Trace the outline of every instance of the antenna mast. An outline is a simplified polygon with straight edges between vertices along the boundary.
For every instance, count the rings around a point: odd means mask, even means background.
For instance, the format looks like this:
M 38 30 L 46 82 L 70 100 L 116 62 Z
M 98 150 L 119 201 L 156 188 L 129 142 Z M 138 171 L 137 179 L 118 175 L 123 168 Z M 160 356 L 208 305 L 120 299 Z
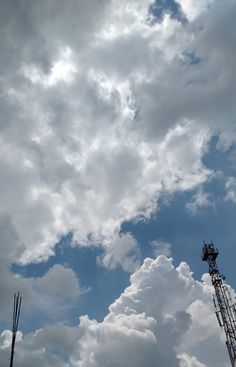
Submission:
M 202 250 L 202 261 L 207 261 L 209 268 L 209 273 L 211 276 L 212 284 L 214 287 L 215 292 L 215 296 L 213 296 L 213 302 L 215 307 L 217 320 L 218 320 L 219 324 L 224 330 L 226 337 L 226 344 L 232 367 L 236 367 L 236 310 L 235 303 L 233 303 L 229 290 L 224 280 L 225 280 L 224 276 L 220 274 L 217 266 L 216 259 L 219 253 L 218 249 L 214 247 L 213 242 L 203 245 Z
M 14 301 L 13 316 L 12 335 L 11 352 L 10 363 L 10 367 L 13 367 L 13 364 L 14 350 L 16 338 L 18 326 L 20 313 L 21 305 L 22 298 L 19 293 L 15 294 L 14 295 Z

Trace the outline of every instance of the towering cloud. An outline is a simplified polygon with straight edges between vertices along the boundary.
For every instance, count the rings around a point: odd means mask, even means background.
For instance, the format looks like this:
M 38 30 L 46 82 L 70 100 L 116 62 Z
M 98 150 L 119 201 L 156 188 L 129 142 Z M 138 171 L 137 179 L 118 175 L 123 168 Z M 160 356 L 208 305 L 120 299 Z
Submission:
M 189 367 L 219 367 L 226 364 L 227 357 L 224 342 L 224 338 L 217 323 L 213 310 L 212 301 L 212 291 L 209 277 L 205 275 L 201 282 L 195 280 L 187 264 L 182 262 L 176 269 L 171 260 L 162 255 L 155 260 L 147 258 L 142 266 L 131 275 L 130 284 L 116 301 L 109 308 L 109 312 L 102 322 L 90 319 L 86 316 L 81 316 L 79 327 L 71 327 L 62 323 L 51 326 L 47 326 L 33 334 L 27 335 L 17 344 L 17 350 L 18 366 L 25 366 L 29 360 L 36 365 L 49 365 L 81 367 L 106 367 L 110 366 L 119 367 L 142 367 L 146 365 L 150 366 Z M 7 365 L 6 359 L 9 333 L 5 330 L 1 337 L 1 360 Z

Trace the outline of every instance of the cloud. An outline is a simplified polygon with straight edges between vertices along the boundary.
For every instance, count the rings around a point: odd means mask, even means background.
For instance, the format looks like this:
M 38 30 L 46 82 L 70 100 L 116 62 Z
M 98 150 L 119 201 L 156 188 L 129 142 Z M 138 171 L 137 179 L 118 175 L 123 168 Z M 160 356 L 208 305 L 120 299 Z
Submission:
M 90 320 L 86 317 L 82 317 L 80 326 L 86 335 L 79 342 L 80 357 L 76 365 L 81 367 L 86 366 L 142 366 L 148 363 L 149 366 L 163 365 L 174 366 L 219 366 L 225 362 L 224 357 L 218 355 L 214 358 L 212 352 L 210 357 L 206 341 L 213 339 L 215 344 L 222 352 L 224 345 L 221 339 L 221 334 L 213 311 L 211 289 L 209 285 L 209 277 L 205 277 L 202 283 L 193 279 L 191 271 L 186 263 L 181 263 L 178 268 L 174 268 L 170 259 L 160 256 L 156 260 L 146 259 L 142 267 L 131 276 L 130 285 L 123 293 L 109 308 L 109 313 L 101 323 Z M 209 358 L 202 358 L 206 353 Z
M 14 290 L 22 291 L 29 318 L 40 311 L 45 319 L 52 318 L 55 309 L 59 314 L 75 302 L 81 291 L 79 282 L 73 270 L 56 265 L 40 277 L 25 278 L 10 271 L 11 263 L 18 262 L 25 264 L 43 261 L 53 254 L 55 244 L 65 234 L 72 231 L 75 244 L 87 246 L 101 246 L 104 251 L 98 261 L 110 269 L 121 265 L 125 271 L 135 271 L 131 278 L 131 284 L 111 306 L 107 317 L 101 323 L 84 316 L 76 329 L 64 324 L 43 327 L 36 333 L 24 335 L 18 345 L 19 366 L 38 365 L 63 367 L 116 366 L 161 365 L 191 367 L 225 365 L 223 343 L 212 310 L 209 278 L 197 283 L 185 262 L 176 268 L 163 256 L 155 260 L 147 259 L 140 269 L 138 244 L 131 234 L 121 234 L 124 221 L 147 219 L 158 209 L 158 203 L 162 195 L 173 195 L 177 192 L 198 189 L 193 202 L 189 203 L 189 209 L 193 211 L 208 203 L 209 198 L 199 188 L 215 174 L 205 166 L 203 159 L 212 136 L 219 135 L 218 150 L 226 150 L 236 141 L 235 122 L 235 1 L 178 0 L 187 21 L 181 22 L 166 14 L 156 23 L 149 12 L 154 1 L 144 0 L 79 1 L 45 0 L 34 2 L 9 0 L 0 4 L 1 61 L 0 184 L 1 313 L 3 320 L 7 317 Z M 9 331 L 5 330 L 1 336 L 1 359 L 7 366 L 9 357 Z M 234 200 L 234 182 L 230 177 L 226 184 L 227 200 Z M 209 356 L 209 345 L 216 351 Z M 54 352 L 58 344 L 63 351 Z
M 181 367 L 205 367 L 206 365 L 200 362 L 194 357 L 189 356 L 183 353 L 180 357 L 181 363 Z
M 42 324 L 47 320 L 56 320 L 67 313 L 75 305 L 82 293 L 77 276 L 72 270 L 59 265 L 55 265 L 40 277 L 31 277 L 27 278 L 21 275 L 12 273 L 9 269 L 2 268 L 0 272 L 1 277 L 0 286 L 0 295 L 2 300 L 0 308 L 1 310 L 1 316 L 0 321 L 10 323 L 9 317 L 10 317 L 9 307 L 13 302 L 13 294 L 19 291 L 23 297 L 23 306 L 24 310 L 23 317 L 23 322 L 27 316 L 28 323 L 32 322 L 34 326 L 34 319 L 37 315 L 36 323 Z
M 192 21 L 197 17 L 204 12 L 208 10 L 211 5 L 214 4 L 215 0 L 201 0 L 197 2 L 195 2 L 191 0 L 178 0 L 175 2 L 179 3 L 184 13 L 188 20 Z
M 68 84 L 73 81 L 74 75 L 76 72 L 76 68 L 73 63 L 73 60 L 71 60 L 71 51 L 68 47 L 60 50 L 59 57 L 58 61 L 53 64 L 48 75 L 44 75 L 40 69 L 32 65 L 28 67 L 23 65 L 22 71 L 24 76 L 31 81 L 32 84 L 39 84 L 46 87 L 50 87 L 59 83 L 60 82 L 64 82 Z
M 201 1 L 196 5 L 194 1 L 183 1 L 179 2 L 189 21 L 182 23 L 166 14 L 160 22 L 150 22 L 151 1 L 102 1 L 98 4 L 70 0 L 65 8 L 64 2 L 51 1 L 29 4 L 25 0 L 16 6 L 14 21 L 6 23 L 5 19 L 12 16 L 13 1 L 1 6 L 2 52 L 4 56 L 1 61 L 1 100 L 0 104 L 2 120 L 0 131 L 1 155 L 0 161 L 1 179 L 1 216 L 9 218 L 17 249 L 9 253 L 9 262 L 19 261 L 24 264 L 45 260 L 53 254 L 54 245 L 62 235 L 73 232 L 75 242 L 81 245 L 101 245 L 104 250 L 103 265 L 108 266 L 120 265 L 120 251 L 111 249 L 108 242 L 119 245 L 117 237 L 123 222 L 145 217 L 149 218 L 156 210 L 162 195 L 197 188 L 212 176 L 212 172 L 206 168 L 202 160 L 212 135 L 219 135 L 218 149 L 227 149 L 235 140 L 234 116 L 235 64 L 235 54 L 233 29 L 235 8 L 235 1 Z
M 225 185 L 226 193 L 226 200 L 231 201 L 234 203 L 236 202 L 236 179 L 233 177 L 229 177 L 226 181 Z
M 189 201 L 186 205 L 187 210 L 193 215 L 194 215 L 198 214 L 201 210 L 202 209 L 210 206 L 214 206 L 214 204 L 211 199 L 210 201 L 210 194 L 205 192 L 200 188 L 197 192 L 193 197 L 190 202 Z
M 129 233 L 124 234 L 120 234 L 115 238 L 110 239 L 106 239 L 104 244 L 105 248 L 105 254 L 104 254 L 98 258 L 98 263 L 102 264 L 106 267 L 112 269 L 116 268 L 118 266 L 122 266 L 123 270 L 132 273 L 140 264 L 140 257 L 138 244 L 134 237 Z
M 131 276 L 129 285 L 115 302 L 110 305 L 108 313 L 102 322 L 90 319 L 86 316 L 81 316 L 79 326 L 72 327 L 62 323 L 44 327 L 33 334 L 24 335 L 22 341 L 17 343 L 17 350 L 16 357 L 20 367 L 29 360 L 34 361 L 36 366 L 40 363 L 46 366 L 52 365 L 76 367 L 133 366 L 154 366 L 159 365 L 173 367 L 209 367 L 227 365 L 227 355 L 223 334 L 219 327 L 214 313 L 212 301 L 212 290 L 209 275 L 205 275 L 201 282 L 194 279 L 188 265 L 184 262 L 175 268 L 171 260 L 162 255 L 154 260 L 147 258 L 141 267 L 136 270 Z M 1 360 L 10 351 L 4 347 L 1 351 Z M 5 330 L 0 339 L 3 347 L 7 334 Z
M 169 257 L 171 254 L 171 244 L 167 242 L 160 240 L 154 240 L 150 242 L 151 247 L 152 245 L 153 251 L 153 252 L 156 257 L 160 255 L 165 255 L 163 256 Z
M 9 348 L 11 347 L 12 339 L 12 332 L 9 330 L 5 330 L 1 333 L 0 337 L 1 343 L 1 349 Z M 17 330 L 16 337 L 16 342 L 18 342 L 22 340 L 22 333 L 18 331 Z

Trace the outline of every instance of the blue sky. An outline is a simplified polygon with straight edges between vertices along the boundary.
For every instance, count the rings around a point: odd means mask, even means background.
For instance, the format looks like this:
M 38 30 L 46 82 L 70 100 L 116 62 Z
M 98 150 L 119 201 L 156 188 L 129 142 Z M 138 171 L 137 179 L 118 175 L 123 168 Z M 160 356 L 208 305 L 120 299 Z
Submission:
M 154 18 L 158 21 L 161 20 L 166 13 L 170 14 L 173 18 L 177 19 L 182 22 L 182 21 L 186 20 L 182 11 L 180 4 L 173 0 L 160 0 L 162 1 L 157 1 L 152 4 L 150 8 L 150 12 L 153 17 L 154 14 Z
M 1 250 L 0 269 L 0 358 L 6 367 L 9 361 L 13 293 L 20 291 L 23 301 L 17 345 L 16 362 L 19 367 L 30 365 L 50 367 L 155 367 L 212 367 L 229 366 L 222 333 L 215 318 L 212 302 L 212 290 L 206 264 L 201 261 L 201 247 L 204 241 L 213 241 L 220 251 L 218 264 L 228 283 L 235 289 L 234 267 L 236 198 L 235 67 L 235 2 L 219 0 L 155 0 L 70 1 L 43 0 L 39 3 L 17 2 L 0 3 L 1 66 L 0 133 L 0 246 Z

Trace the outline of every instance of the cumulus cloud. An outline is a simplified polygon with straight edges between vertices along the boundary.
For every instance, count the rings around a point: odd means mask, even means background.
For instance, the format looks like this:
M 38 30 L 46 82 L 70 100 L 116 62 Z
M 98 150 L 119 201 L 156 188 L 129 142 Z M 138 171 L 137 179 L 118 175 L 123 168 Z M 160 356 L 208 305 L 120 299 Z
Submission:
M 186 263 L 181 263 L 176 269 L 172 264 L 172 260 L 160 255 L 156 260 L 146 259 L 142 267 L 131 276 L 130 285 L 124 292 L 109 308 L 109 313 L 101 324 L 82 316 L 80 326 L 84 333 L 84 337 L 79 340 L 79 358 L 74 366 L 142 366 L 146 365 L 153 366 L 159 365 L 166 366 L 219 366 L 226 363 L 226 355 L 223 351 L 224 347 L 222 336 L 213 311 L 210 281 L 208 276 L 205 276 L 201 283 L 193 279 L 191 271 Z M 213 339 L 216 357 L 209 350 L 206 344 Z
M 17 362 L 20 367 L 29 360 L 34 361 L 36 366 L 40 364 L 51 365 L 78 367 L 131 366 L 155 366 L 159 365 L 173 367 L 219 367 L 223 365 L 227 366 L 227 354 L 224 342 L 224 337 L 218 325 L 214 312 L 212 302 L 212 289 L 208 275 L 204 276 L 201 282 L 194 279 L 188 265 L 184 262 L 175 268 L 172 263 L 172 259 L 168 259 L 163 255 L 154 260 L 147 258 L 139 269 L 131 275 L 130 284 L 121 295 L 109 308 L 109 312 L 102 322 L 90 319 L 86 316 L 81 316 L 79 326 L 73 327 L 60 323 L 45 327 L 32 334 L 25 335 L 22 340 L 17 343 Z M 6 347 L 7 331 L 1 335 L 1 361 L 9 351 Z
M 106 246 L 106 239 L 113 238 L 115 244 L 122 222 L 143 216 L 147 218 L 156 210 L 158 200 L 163 192 L 172 193 L 192 189 L 206 181 L 211 175 L 202 162 L 210 136 L 218 133 L 220 140 L 218 149 L 226 149 L 235 139 L 233 119 L 235 78 L 234 68 L 235 54 L 233 29 L 235 8 L 235 1 L 202 1 L 197 3 L 192 1 L 178 1 L 189 22 L 182 23 L 165 13 L 159 22 L 150 22 L 151 1 L 102 1 L 97 4 L 70 0 L 65 10 L 64 2 L 43 1 L 38 4 L 24 1 L 18 4 L 14 16 L 15 21 L 6 23 L 5 19 L 12 18 L 12 0 L 7 6 L 1 5 L 1 18 L 2 50 L 4 57 L 1 61 L 1 112 L 2 120 L 0 133 L 1 147 L 1 215 L 10 217 L 12 229 L 18 239 L 17 244 L 21 256 L 12 255 L 14 260 L 19 259 L 23 263 L 43 260 L 52 254 L 54 245 L 63 233 L 74 232 L 74 241 L 82 245 L 101 244 L 105 249 L 104 259 L 110 258 L 110 246 Z M 107 266 L 119 264 L 119 251 L 113 251 L 113 261 L 102 261 Z

